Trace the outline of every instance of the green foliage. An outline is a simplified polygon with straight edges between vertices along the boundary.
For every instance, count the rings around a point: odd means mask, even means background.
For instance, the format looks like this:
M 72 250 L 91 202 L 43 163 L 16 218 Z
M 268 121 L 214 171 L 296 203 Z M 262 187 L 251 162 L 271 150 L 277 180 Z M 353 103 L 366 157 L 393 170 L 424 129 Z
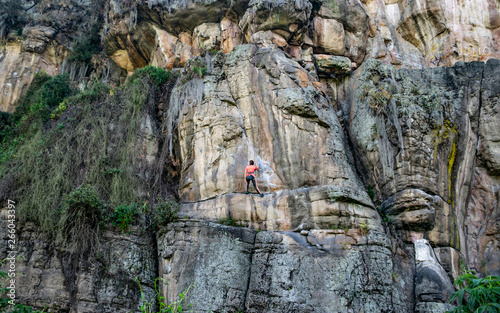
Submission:
M 185 290 L 179 294 L 178 299 L 172 302 L 168 303 L 167 299 L 163 296 L 161 291 L 160 282 L 166 284 L 165 280 L 161 278 L 156 278 L 154 285 L 155 292 L 159 307 L 158 311 L 153 308 L 155 307 L 154 303 L 148 302 L 146 299 L 139 280 L 136 278 L 140 288 L 142 302 L 141 311 L 143 313 L 167 313 L 184 312 L 186 311 L 186 307 L 183 308 L 183 303 L 188 293 L 192 286 L 192 284 Z M 192 305 L 187 306 L 191 309 Z
M 361 227 L 359 229 L 359 233 L 363 236 L 367 236 L 369 231 L 369 230 L 368 226 L 364 220 L 363 220 L 361 224 Z
M 94 187 L 86 185 L 81 185 L 74 189 L 69 194 L 65 196 L 62 205 L 61 210 L 58 212 L 60 216 L 57 235 L 63 242 L 67 239 L 73 239 L 77 237 L 89 237 L 82 234 L 89 235 L 98 224 L 101 219 L 101 214 L 105 207 L 105 205 Z
M 99 24 L 95 23 L 92 27 L 89 33 L 78 39 L 74 44 L 72 53 L 68 60 L 73 61 L 89 64 L 91 60 L 93 55 L 98 53 L 101 51 L 100 42 L 99 28 L 100 28 Z
M 218 55 L 224 53 L 222 52 L 221 51 L 216 49 L 217 48 L 213 48 L 209 50 L 209 54 L 214 55 Z
M 152 218 L 154 227 L 159 227 L 167 224 L 176 220 L 177 214 L 180 208 L 180 204 L 173 199 L 171 198 L 164 201 L 160 201 L 152 207 Z
M 9 146 L 2 146 L 1 161 L 6 164 L 0 168 L 0 186 L 6 186 L 0 194 L 24 200 L 17 206 L 20 219 L 36 222 L 43 230 L 52 236 L 74 226 L 66 224 L 72 214 L 79 214 L 70 210 L 63 214 L 56 215 L 54 211 L 60 207 L 64 196 L 70 193 L 77 185 L 86 184 L 93 186 L 96 193 L 112 208 L 124 203 L 141 203 L 148 199 L 142 191 L 146 189 L 153 191 L 151 179 L 147 181 L 141 175 L 144 164 L 141 158 L 141 150 L 135 148 L 138 140 L 142 119 L 146 112 L 154 112 L 153 104 L 148 101 L 148 96 L 154 89 L 151 83 L 141 80 L 122 89 L 114 97 L 104 97 L 110 88 L 101 83 L 95 83 L 87 90 L 66 100 L 67 107 L 56 124 L 49 119 L 44 123 L 39 123 L 32 119 L 30 111 L 19 119 L 19 123 L 26 126 L 30 133 L 17 130 L 15 138 L 9 141 Z M 46 79 L 42 73 L 43 80 L 35 86 L 31 96 L 37 96 L 51 78 Z M 25 102 L 31 105 L 32 99 L 27 98 Z M 93 210 L 96 217 L 98 211 Z
M 470 271 L 466 270 L 464 274 L 459 276 L 454 283 L 461 289 L 451 295 L 449 302 L 451 302 L 458 298 L 459 306 L 448 313 L 495 313 L 500 312 L 500 277 L 496 276 L 487 276 L 484 278 L 478 278 Z
M 10 138 L 10 134 L 8 134 L 0 144 L 0 164 L 3 164 L 10 160 L 11 158 L 15 157 L 15 154 L 19 146 L 24 142 L 24 138 L 23 136 L 19 136 L 14 138 Z
M 223 225 L 238 227 L 243 227 L 245 226 L 235 221 L 234 218 L 230 217 L 227 217 L 223 219 L 218 220 L 220 221 L 218 222 Z
M 4 141 L 6 138 L 10 137 L 11 131 L 12 133 L 13 121 L 12 114 L 5 112 L 0 111 L 0 143 Z
M 192 69 L 193 73 L 197 74 L 200 77 L 198 78 L 202 78 L 204 75 L 206 71 L 206 67 L 202 67 L 198 68 L 199 67 L 195 66 Z
M 71 102 L 90 102 L 102 99 L 102 98 L 110 93 L 111 87 L 106 84 L 100 81 L 94 81 L 93 83 L 88 86 L 87 87 L 84 91 L 72 97 Z
M 161 68 L 148 65 L 144 68 L 138 69 L 134 72 L 130 78 L 130 80 L 133 84 L 139 78 L 147 77 L 157 85 L 155 86 L 159 86 L 174 78 L 171 72 Z
M 345 234 L 346 233 L 349 231 L 350 227 L 348 224 L 344 224 L 341 222 L 340 221 L 337 227 L 337 229 L 343 230 Z
M 198 57 L 190 59 L 186 64 L 184 68 L 185 69 L 182 78 L 181 82 L 184 83 L 194 78 L 203 78 L 207 71 L 207 57 L 212 59 L 216 58 L 221 54 L 216 54 L 212 55 L 207 53 L 206 57 Z
M 42 72 L 36 75 L 25 95 L 20 98 L 16 104 L 16 110 L 13 115 L 6 117 L 4 114 L 2 118 L 7 122 L 0 127 L 1 136 L 0 149 L 0 165 L 11 159 L 15 154 L 18 148 L 28 139 L 38 132 L 49 119 L 52 108 L 62 102 L 65 97 L 69 96 L 72 92 L 67 75 L 59 75 L 52 77 Z
M 389 216 L 383 211 L 381 207 L 376 207 L 376 209 L 380 215 L 382 219 L 382 222 L 386 224 L 392 224 L 394 222 L 393 218 Z
M 56 119 L 60 117 L 65 110 L 66 110 L 68 105 L 69 105 L 69 99 L 65 99 L 64 101 L 59 104 L 59 105 L 51 115 L 52 120 L 53 119 Z
M 152 178 L 144 175 L 144 171 L 163 168 L 164 160 L 152 165 L 144 160 L 143 150 L 137 148 L 138 140 L 142 139 L 141 126 L 146 115 L 155 116 L 155 103 L 149 100 L 156 94 L 155 84 L 162 83 L 171 78 L 170 73 L 164 70 L 150 67 L 142 72 L 146 79 L 137 79 L 132 83 L 116 89 L 110 97 L 110 87 L 100 82 L 95 82 L 82 92 L 76 95 L 71 91 L 67 76 L 51 77 L 43 73 L 38 74 L 25 95 L 21 99 L 14 115 L 0 115 L 7 122 L 1 134 L 6 134 L 0 146 L 0 196 L 23 199 L 17 208 L 20 220 L 35 222 L 46 233 L 60 243 L 67 244 L 81 243 L 85 240 L 90 241 L 104 222 L 110 222 L 122 229 L 127 229 L 139 212 L 133 203 L 142 203 L 146 200 L 153 200 L 153 204 L 143 213 L 148 213 L 154 229 L 175 219 L 180 204 L 171 199 L 165 200 L 166 192 L 160 187 L 167 184 L 161 174 Z M 148 193 L 162 195 L 156 200 L 150 199 Z
M 72 92 L 68 76 L 66 75 L 57 75 L 47 80 L 28 98 L 19 105 L 14 114 L 14 120 L 18 119 L 17 130 L 18 131 L 24 134 L 31 134 L 41 127 L 43 123 L 49 119 L 52 109 L 60 104 Z M 46 77 L 42 77 L 42 82 Z
M 63 211 L 82 211 L 81 216 L 85 218 L 89 217 L 90 215 L 99 216 L 101 211 L 104 207 L 104 202 L 100 198 L 97 192 L 94 187 L 83 184 L 71 191 L 68 195 L 64 197 L 63 206 Z
M 40 89 L 38 93 L 39 99 L 35 106 L 30 106 L 30 111 L 34 111 L 37 110 L 37 106 L 48 106 L 49 108 L 53 108 L 63 101 L 65 97 L 69 96 L 72 90 L 69 82 L 69 78 L 67 74 L 57 75 L 53 77 L 44 84 Z
M 24 95 L 20 97 L 16 104 L 16 110 L 13 115 L 13 121 L 17 123 L 25 116 L 29 114 L 31 106 L 35 104 L 39 100 L 40 96 L 38 94 L 40 90 L 52 77 L 44 72 L 38 72 L 35 76 L 30 86 Z
M 4 312 L 9 306 L 9 299 L 7 296 L 10 290 L 9 288 L 4 288 L 2 285 L 2 280 L 7 280 L 8 282 L 8 275 L 6 272 L 0 271 L 0 312 Z
M 108 94 L 110 90 L 110 87 L 100 81 L 96 81 L 91 84 L 82 92 L 70 97 L 64 99 L 54 111 L 52 112 L 51 117 L 53 119 L 58 119 L 66 110 L 72 103 L 95 101 L 100 99 L 104 96 Z
M 138 214 L 138 204 L 131 204 L 127 205 L 123 204 L 115 208 L 113 212 L 109 218 L 113 226 L 118 227 L 122 230 L 128 230 L 129 226 L 131 225 Z

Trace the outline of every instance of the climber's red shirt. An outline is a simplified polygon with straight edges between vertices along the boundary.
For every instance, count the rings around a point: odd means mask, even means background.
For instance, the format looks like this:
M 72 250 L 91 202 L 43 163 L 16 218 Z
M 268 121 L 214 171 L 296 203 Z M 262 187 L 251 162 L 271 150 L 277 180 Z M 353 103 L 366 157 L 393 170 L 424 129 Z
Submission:
M 246 175 L 249 176 L 250 176 L 250 175 L 255 177 L 255 170 L 259 169 L 258 168 L 257 166 L 253 165 L 248 165 L 248 167 L 247 165 L 245 169 L 246 171 Z

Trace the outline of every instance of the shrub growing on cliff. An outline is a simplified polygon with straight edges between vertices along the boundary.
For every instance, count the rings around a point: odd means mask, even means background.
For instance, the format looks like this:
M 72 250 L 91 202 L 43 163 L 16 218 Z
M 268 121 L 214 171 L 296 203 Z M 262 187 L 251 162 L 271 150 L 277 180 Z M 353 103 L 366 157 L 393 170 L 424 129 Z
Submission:
M 500 277 L 494 276 L 487 276 L 484 278 L 478 278 L 469 271 L 466 270 L 465 274 L 459 276 L 455 282 L 455 285 L 458 285 L 460 289 L 451 295 L 449 303 L 458 298 L 459 305 L 458 307 L 448 312 L 451 313 L 493 313 L 500 312 Z
M 180 208 L 180 204 L 171 198 L 164 201 L 159 200 L 157 204 L 153 205 L 152 210 L 152 216 L 153 216 L 152 220 L 155 227 L 159 227 L 167 224 L 171 222 L 175 221 L 178 212 Z
M 230 217 L 225 217 L 227 218 L 221 219 L 220 218 L 219 223 L 223 225 L 231 226 L 236 227 L 244 227 L 244 225 L 237 222 L 234 218 Z
M 17 122 L 22 119 L 23 116 L 27 115 L 30 111 L 30 107 L 40 99 L 37 95 L 39 91 L 52 77 L 44 72 L 40 72 L 35 75 L 33 80 L 28 89 L 24 95 L 20 97 L 16 104 L 16 109 L 13 115 L 13 119 Z
M 101 219 L 101 215 L 105 205 L 94 187 L 86 185 L 82 185 L 72 190 L 66 197 L 65 195 L 60 213 L 59 226 L 59 236 L 62 241 L 66 241 L 60 236 L 67 236 L 67 239 L 74 239 L 78 237 L 83 238 L 87 238 L 97 226 Z
M 62 75 L 57 75 L 53 77 L 49 80 L 40 88 L 39 93 L 39 101 L 40 105 L 44 105 L 50 108 L 54 108 L 68 96 L 72 93 L 71 86 L 70 87 L 69 77 L 66 73 Z
M 161 278 L 155 278 L 154 288 L 156 293 L 156 297 L 159 305 L 159 310 L 154 310 L 154 303 L 147 301 L 143 292 L 142 287 L 138 278 L 135 279 L 139 285 L 141 296 L 142 303 L 141 309 L 141 313 L 165 313 L 186 312 L 186 307 L 185 305 L 183 309 L 183 303 L 188 293 L 192 286 L 192 284 L 186 289 L 178 295 L 178 299 L 169 303 L 167 299 L 163 296 L 161 287 L 160 282 L 166 285 L 167 284 L 165 280 Z M 193 305 L 187 305 L 190 309 Z
M 0 112 L 0 143 L 4 141 L 5 138 L 9 137 L 12 129 L 12 115 L 6 112 Z
M 63 75 L 52 77 L 43 72 L 36 74 L 32 83 L 24 96 L 19 99 L 16 104 L 16 111 L 9 117 L 7 126 L 3 127 L 0 143 L 0 164 L 5 163 L 13 157 L 19 146 L 23 144 L 25 140 L 31 138 L 43 125 L 49 118 L 52 107 L 57 105 L 67 96 L 72 92 L 69 82 L 68 77 Z
M 142 77 L 147 77 L 153 81 L 157 86 L 164 84 L 168 81 L 173 79 L 173 76 L 171 72 L 161 68 L 148 65 L 144 68 L 138 69 L 134 72 L 130 78 L 130 82 L 134 83 L 138 79 Z
M 134 203 L 128 205 L 124 204 L 120 205 L 114 209 L 108 220 L 112 223 L 113 226 L 118 227 L 122 230 L 128 230 L 129 226 L 131 225 L 138 214 L 138 205 Z
M 24 134 L 32 134 L 38 130 L 49 118 L 53 109 L 59 105 L 65 98 L 72 94 L 72 90 L 69 81 L 68 75 L 58 75 L 51 77 L 43 73 L 35 78 L 34 86 L 30 87 L 25 97 L 20 100 L 14 114 L 14 119 L 17 123 L 16 128 L 16 132 Z
M 167 89 L 158 90 L 148 78 L 140 79 L 117 90 L 113 96 L 109 96 L 109 87 L 96 83 L 88 90 L 65 101 L 68 105 L 56 122 L 50 119 L 41 124 L 32 119 L 30 109 L 42 93 L 42 89 L 52 80 L 48 75 L 40 74 L 24 102 L 25 114 L 18 112 L 19 120 L 30 132 L 17 131 L 12 144 L 16 141 L 16 148 L 8 150 L 11 157 L 4 161 L 8 163 L 0 167 L 0 198 L 8 197 L 22 200 L 17 208 L 20 220 L 35 222 L 41 230 L 51 236 L 56 234 L 55 228 L 64 233 L 71 228 L 71 217 L 78 213 L 70 209 L 61 209 L 58 216 L 54 211 L 66 201 L 66 195 L 74 192 L 75 186 L 85 184 L 92 185 L 97 196 L 108 204 L 105 208 L 114 208 L 123 203 L 142 203 L 146 200 L 152 200 L 148 194 L 161 194 L 163 200 L 167 196 L 169 183 L 162 174 L 165 164 L 165 159 L 158 158 L 158 164 L 151 164 L 144 156 L 145 151 L 141 148 L 144 141 L 145 122 L 152 122 L 155 127 L 156 107 L 155 98 L 158 93 L 164 94 Z M 168 208 L 175 210 L 176 204 L 162 201 L 156 207 L 158 224 L 173 218 L 174 214 Z M 146 143 L 159 144 L 161 134 L 154 130 Z M 95 224 L 90 215 L 81 216 L 86 224 Z M 91 209 L 102 222 L 104 215 L 97 215 L 97 211 Z M 40 125 L 34 129 L 32 125 Z M 103 212 L 107 215 L 113 212 Z
M 74 61 L 88 64 L 91 60 L 93 55 L 99 53 L 101 49 L 100 45 L 101 41 L 99 33 L 100 24 L 94 23 L 89 33 L 76 40 L 74 44 L 72 53 L 68 60 L 70 61 Z

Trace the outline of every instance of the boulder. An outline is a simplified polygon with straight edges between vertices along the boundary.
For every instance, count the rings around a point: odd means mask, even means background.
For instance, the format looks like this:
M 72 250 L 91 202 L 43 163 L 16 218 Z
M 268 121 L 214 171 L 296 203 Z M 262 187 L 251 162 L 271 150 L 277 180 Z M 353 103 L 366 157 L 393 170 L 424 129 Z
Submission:
M 343 25 L 334 19 L 326 19 L 319 17 L 315 17 L 313 22 L 314 26 L 314 34 L 313 41 L 315 49 L 324 53 L 327 53 L 335 55 L 344 55 L 345 49 L 345 34 Z
M 442 246 L 453 246 L 458 247 L 458 233 L 457 226 L 453 221 L 456 217 L 449 204 L 444 201 L 438 196 L 431 196 L 421 190 L 415 189 L 407 189 L 396 194 L 382 203 L 381 207 L 384 213 L 392 220 L 396 228 L 400 230 L 404 240 L 410 242 L 416 237 L 421 238 L 428 238 L 433 245 Z
M 221 25 L 217 23 L 205 23 L 196 27 L 193 32 L 193 55 L 195 56 L 199 55 L 204 51 L 208 51 L 220 48 L 221 40 Z
M 348 75 L 352 72 L 352 63 L 350 59 L 345 57 L 327 55 L 323 54 L 316 54 L 312 56 L 319 76 L 336 78 Z

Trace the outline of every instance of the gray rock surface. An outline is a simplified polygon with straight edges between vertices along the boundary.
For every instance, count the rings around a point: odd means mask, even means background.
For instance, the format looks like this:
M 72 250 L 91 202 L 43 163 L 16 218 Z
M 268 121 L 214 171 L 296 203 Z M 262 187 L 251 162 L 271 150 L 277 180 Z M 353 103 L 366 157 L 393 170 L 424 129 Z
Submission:
M 140 312 L 141 296 L 138 281 L 140 282 L 146 301 L 154 303 L 156 295 L 153 284 L 157 274 L 157 265 L 153 239 L 136 227 L 132 227 L 130 235 L 110 230 L 105 231 L 95 245 L 91 249 L 79 246 L 76 250 L 54 245 L 53 241 L 43 234 L 30 222 L 17 229 L 19 250 L 17 254 L 16 271 L 17 302 L 37 308 L 46 308 L 56 312 Z M 1 242 L 7 242 L 7 223 L 5 211 L 2 211 L 1 230 Z M 8 256 L 8 246 L 1 245 L 0 256 L 3 260 Z M 5 263 L 1 269 L 6 272 Z
M 248 229 L 225 226 L 205 222 L 183 221 L 169 225 L 158 237 L 160 270 L 166 282 L 166 295 L 170 300 L 192 283 L 186 302 L 191 304 L 196 312 L 236 312 L 240 310 L 247 312 L 407 312 L 413 306 L 403 293 L 406 281 L 398 279 L 398 271 L 391 258 L 390 241 L 385 234 L 375 232 L 359 242 L 345 234 L 328 231 L 313 231 L 305 233 L 261 231 L 257 233 Z
M 434 251 L 427 240 L 423 239 L 414 240 L 416 265 L 415 290 L 416 300 L 419 302 L 432 302 L 443 303 L 447 302 L 451 294 L 455 291 L 451 282 L 446 272 L 439 262 Z
M 225 226 L 196 221 L 184 221 L 171 224 L 163 232 L 158 234 L 159 275 L 165 282 L 163 289 L 169 302 L 178 298 L 178 294 L 189 288 L 186 303 L 192 305 L 192 309 L 197 312 L 236 312 L 243 308 L 247 291 L 255 237 L 255 232 L 248 229 Z

